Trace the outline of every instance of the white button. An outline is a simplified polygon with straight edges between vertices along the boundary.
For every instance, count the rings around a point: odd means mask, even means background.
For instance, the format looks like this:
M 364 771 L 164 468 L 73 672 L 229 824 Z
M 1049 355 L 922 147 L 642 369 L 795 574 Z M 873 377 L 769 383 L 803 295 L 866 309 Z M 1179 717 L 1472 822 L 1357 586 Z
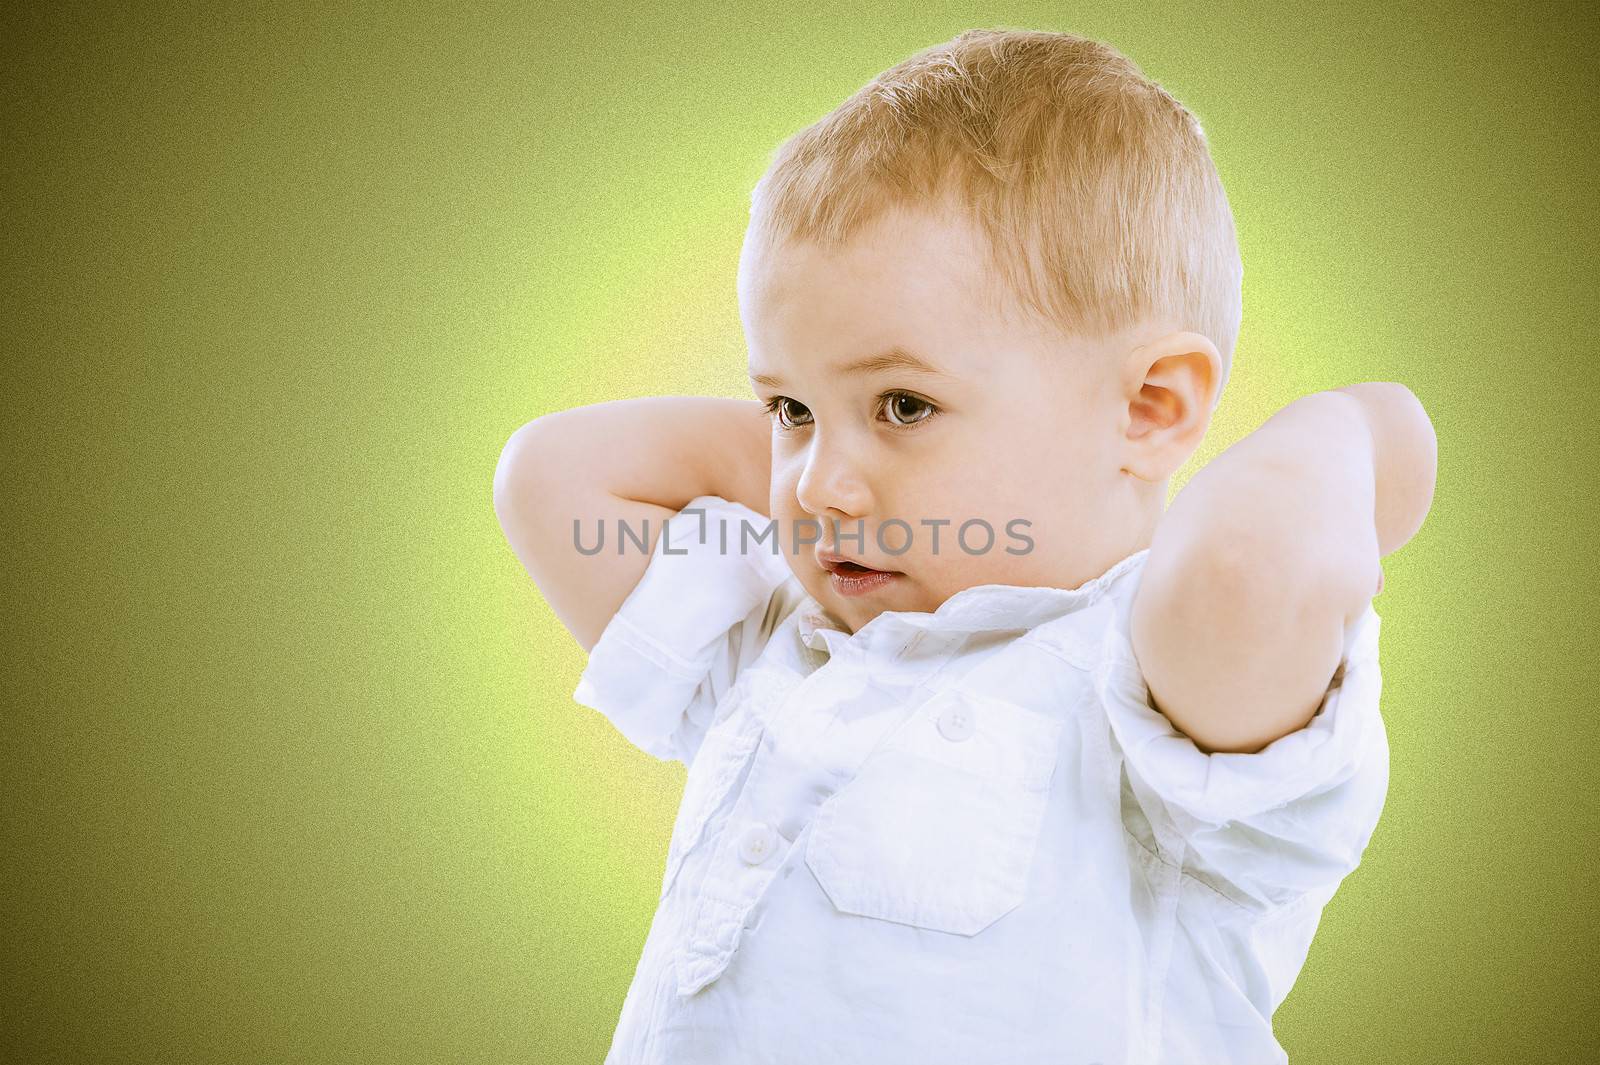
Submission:
M 765 861 L 774 848 L 774 832 L 766 823 L 757 822 L 746 828 L 739 841 L 739 852 L 742 859 L 748 864 L 757 865 Z
M 941 734 L 951 741 L 960 742 L 970 737 L 974 731 L 975 725 L 970 707 L 960 704 L 953 704 L 942 711 L 936 721 Z

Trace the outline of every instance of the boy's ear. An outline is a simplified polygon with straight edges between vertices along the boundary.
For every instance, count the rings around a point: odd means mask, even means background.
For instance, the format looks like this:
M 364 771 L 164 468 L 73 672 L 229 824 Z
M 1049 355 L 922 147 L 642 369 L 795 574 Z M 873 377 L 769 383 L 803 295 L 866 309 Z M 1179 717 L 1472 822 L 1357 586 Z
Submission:
M 1202 334 L 1188 331 L 1169 334 L 1134 349 L 1128 356 L 1123 379 L 1127 405 L 1123 469 L 1144 481 L 1159 483 L 1169 478 L 1197 448 L 1209 425 L 1221 377 L 1221 358 L 1214 344 Z

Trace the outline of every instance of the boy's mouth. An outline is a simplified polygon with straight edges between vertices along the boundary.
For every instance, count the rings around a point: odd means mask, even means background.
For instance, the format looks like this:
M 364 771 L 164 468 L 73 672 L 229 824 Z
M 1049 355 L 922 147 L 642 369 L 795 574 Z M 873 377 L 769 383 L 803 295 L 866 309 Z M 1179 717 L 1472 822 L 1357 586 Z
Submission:
M 829 573 L 831 588 L 839 595 L 852 598 L 871 594 L 896 582 L 903 575 L 897 571 L 878 570 L 838 555 L 818 551 L 816 557 L 819 565 Z
M 879 573 L 892 573 L 897 571 L 878 570 L 864 565 L 844 557 L 823 552 L 818 552 L 816 558 L 819 565 L 828 572 L 851 576 L 858 576 Z

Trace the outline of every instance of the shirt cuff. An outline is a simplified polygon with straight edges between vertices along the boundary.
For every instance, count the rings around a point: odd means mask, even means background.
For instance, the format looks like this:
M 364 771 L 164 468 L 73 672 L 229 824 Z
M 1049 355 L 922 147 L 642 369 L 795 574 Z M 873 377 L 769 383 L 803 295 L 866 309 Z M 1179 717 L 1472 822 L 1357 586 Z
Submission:
M 1093 681 L 1141 807 L 1154 825 L 1167 858 L 1245 904 L 1282 904 L 1314 889 L 1330 889 L 1358 865 L 1382 809 L 1388 785 L 1388 744 L 1379 708 L 1381 688 L 1377 643 L 1382 620 L 1371 605 L 1346 628 L 1344 653 L 1317 711 L 1306 725 L 1275 740 L 1256 753 L 1203 752 L 1152 704 L 1149 689 L 1134 655 L 1129 634 L 1132 596 L 1120 606 L 1107 633 Z
M 573 695 L 574 701 L 602 713 L 634 745 L 658 758 L 688 761 L 695 745 L 689 733 L 704 735 L 715 707 L 739 670 L 755 656 L 754 638 L 770 635 L 772 625 L 763 623 L 775 590 L 793 575 L 771 536 L 764 545 L 753 541 L 771 522 L 744 505 L 713 496 L 700 496 L 666 521 L 643 576 L 606 626 L 591 652 Z

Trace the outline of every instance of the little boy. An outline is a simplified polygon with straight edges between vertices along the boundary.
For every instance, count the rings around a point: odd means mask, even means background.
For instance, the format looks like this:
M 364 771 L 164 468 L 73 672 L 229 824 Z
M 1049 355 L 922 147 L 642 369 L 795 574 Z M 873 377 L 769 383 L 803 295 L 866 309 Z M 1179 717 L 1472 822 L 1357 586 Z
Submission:
M 1227 377 L 1240 317 L 1241 269 L 1230 210 L 1197 120 L 1112 47 L 1069 34 L 975 29 L 893 67 L 780 149 L 756 190 L 738 277 L 754 401 L 685 397 L 617 401 L 541 417 L 514 434 L 496 471 L 495 506 L 516 554 L 591 658 L 574 695 L 647 752 L 688 766 L 656 914 L 607 1062 L 969 1065 L 1286 1062 L 1270 1021 L 1302 966 L 1325 903 L 1358 863 L 1385 803 L 1389 754 L 1379 706 L 1379 561 L 1416 533 L 1432 500 L 1436 445 L 1428 417 L 1403 385 L 1367 382 L 1299 398 L 1197 473 L 1164 512 L 1168 481 L 1200 443 Z

